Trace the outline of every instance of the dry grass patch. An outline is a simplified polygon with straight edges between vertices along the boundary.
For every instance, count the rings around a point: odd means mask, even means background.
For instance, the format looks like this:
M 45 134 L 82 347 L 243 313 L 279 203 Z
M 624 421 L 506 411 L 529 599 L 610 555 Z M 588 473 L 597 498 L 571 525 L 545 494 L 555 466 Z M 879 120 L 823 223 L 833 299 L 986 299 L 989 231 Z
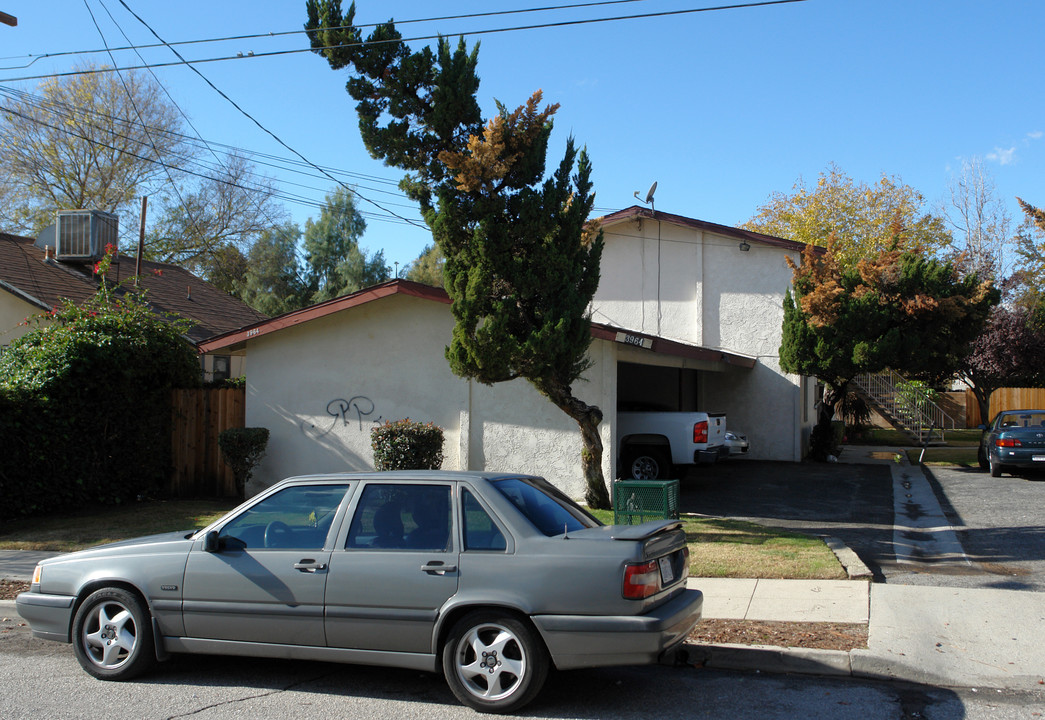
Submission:
M 195 530 L 206 526 L 237 505 L 239 501 L 234 499 L 214 499 L 210 500 L 187 500 L 151 501 L 101 508 L 93 508 L 77 513 L 5 521 L 0 532 L 0 550 L 34 550 L 67 552 L 134 537 L 184 530 Z

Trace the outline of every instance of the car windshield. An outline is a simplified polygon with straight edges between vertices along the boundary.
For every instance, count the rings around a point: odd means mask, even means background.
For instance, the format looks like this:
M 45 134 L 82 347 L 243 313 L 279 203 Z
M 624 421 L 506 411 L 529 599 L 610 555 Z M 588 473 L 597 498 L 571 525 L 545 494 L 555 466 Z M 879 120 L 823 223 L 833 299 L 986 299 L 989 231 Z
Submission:
M 507 499 L 540 531 L 547 536 L 551 537 L 565 533 L 598 526 L 602 523 L 543 478 L 526 478 L 508 478 L 492 481 L 491 485 Z

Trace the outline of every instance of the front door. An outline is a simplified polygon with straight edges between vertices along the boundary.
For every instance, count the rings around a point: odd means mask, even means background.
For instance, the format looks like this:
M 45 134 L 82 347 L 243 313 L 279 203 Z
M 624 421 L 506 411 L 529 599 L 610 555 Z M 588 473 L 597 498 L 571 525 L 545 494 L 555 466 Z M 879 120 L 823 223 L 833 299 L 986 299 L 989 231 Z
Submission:
M 289 487 L 264 499 L 230 520 L 219 531 L 220 549 L 216 552 L 205 552 L 201 543 L 189 553 L 184 582 L 183 607 L 186 636 L 197 638 L 299 645 L 325 646 L 323 604 L 331 554 L 328 539 L 338 509 L 348 490 L 349 484 L 323 484 Z

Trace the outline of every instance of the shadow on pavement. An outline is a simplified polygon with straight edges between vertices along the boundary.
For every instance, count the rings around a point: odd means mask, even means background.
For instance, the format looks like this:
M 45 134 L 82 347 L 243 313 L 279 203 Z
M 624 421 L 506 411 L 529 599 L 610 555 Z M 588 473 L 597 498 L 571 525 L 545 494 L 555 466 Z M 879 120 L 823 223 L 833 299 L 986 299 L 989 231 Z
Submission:
M 839 538 L 855 551 L 880 582 L 883 578 L 883 567 L 893 564 L 893 503 L 892 476 L 888 465 L 822 464 L 743 460 L 693 467 L 682 480 L 680 490 L 680 508 L 682 512 L 718 517 L 749 520 L 766 526 L 790 529 L 805 533 Z

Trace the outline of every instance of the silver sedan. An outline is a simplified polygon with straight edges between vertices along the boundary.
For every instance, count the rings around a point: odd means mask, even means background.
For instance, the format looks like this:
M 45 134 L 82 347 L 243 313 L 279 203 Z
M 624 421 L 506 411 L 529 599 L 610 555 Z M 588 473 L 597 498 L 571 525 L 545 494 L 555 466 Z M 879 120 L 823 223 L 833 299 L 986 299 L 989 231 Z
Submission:
M 441 671 L 462 703 L 484 712 L 511 712 L 537 696 L 549 670 L 670 661 L 701 616 L 702 594 L 686 587 L 689 551 L 679 521 L 655 521 L 636 526 L 605 526 L 546 481 L 536 477 L 478 473 L 402 472 L 305 476 L 282 481 L 203 530 L 130 540 L 45 560 L 36 569 L 30 590 L 17 598 L 17 607 L 37 637 L 72 643 L 77 660 L 88 673 L 105 680 L 132 679 L 172 653 L 199 653 L 329 661 Z

